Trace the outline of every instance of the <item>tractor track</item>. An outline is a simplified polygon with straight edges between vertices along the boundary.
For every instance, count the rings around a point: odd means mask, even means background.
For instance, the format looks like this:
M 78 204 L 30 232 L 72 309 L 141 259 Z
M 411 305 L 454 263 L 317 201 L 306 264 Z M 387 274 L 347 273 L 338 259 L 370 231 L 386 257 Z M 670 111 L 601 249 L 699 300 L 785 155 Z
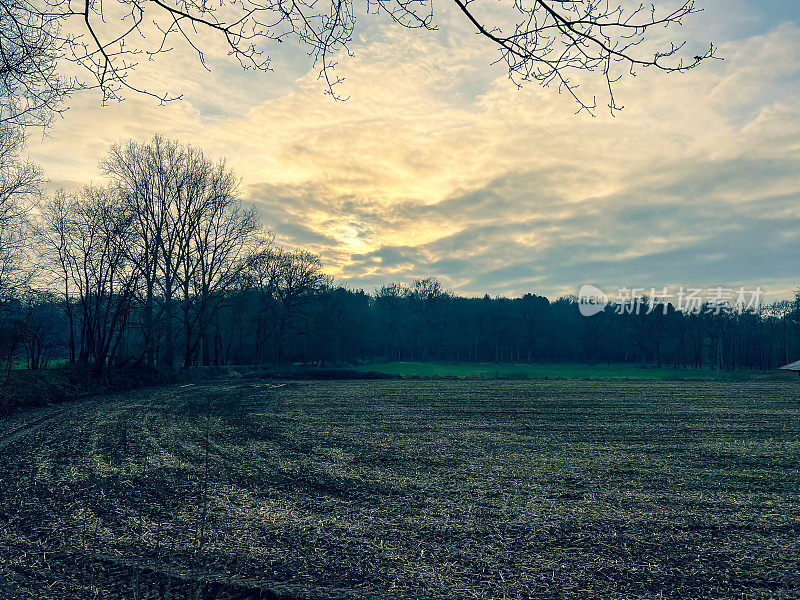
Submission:
M 40 597 L 49 599 L 64 594 L 71 599 L 95 597 L 93 590 L 102 590 L 101 595 L 108 598 L 151 598 L 161 600 L 196 598 L 200 600 L 290 600 L 311 598 L 302 586 L 284 585 L 266 585 L 262 582 L 230 577 L 213 569 L 182 568 L 159 561 L 98 552 L 67 550 L 30 537 L 27 533 L 6 531 L 0 538 L 1 551 L 28 558 L 16 565 L 6 564 L 0 570 L 6 578 L 10 576 L 18 582 L 46 581 L 45 589 L 51 585 L 68 585 L 70 592 L 60 588 Z M 101 402 L 85 399 L 63 405 L 42 407 L 0 419 L 0 455 L 15 451 L 14 445 L 29 444 L 38 434 L 52 440 L 67 432 L 77 422 L 101 403 L 111 405 L 122 399 L 127 409 L 148 409 L 155 401 L 151 398 L 131 397 L 127 395 L 105 396 Z M 287 384 L 237 384 L 229 387 L 234 390 L 282 388 Z M 326 595 L 326 600 L 354 597 L 342 589 L 340 594 Z M 0 598 L 6 592 L 0 584 Z M 175 389 L 190 388 L 195 385 L 185 385 Z M 24 588 L 19 588 L 16 593 L 22 594 Z M 28 591 L 35 593 L 35 586 Z
M 46 414 L 30 417 L 17 426 L 13 426 L 10 430 L 0 433 L 0 451 L 4 450 L 9 446 L 19 440 L 26 437 L 42 428 L 60 416 L 75 408 L 74 406 L 52 409 L 42 409 Z

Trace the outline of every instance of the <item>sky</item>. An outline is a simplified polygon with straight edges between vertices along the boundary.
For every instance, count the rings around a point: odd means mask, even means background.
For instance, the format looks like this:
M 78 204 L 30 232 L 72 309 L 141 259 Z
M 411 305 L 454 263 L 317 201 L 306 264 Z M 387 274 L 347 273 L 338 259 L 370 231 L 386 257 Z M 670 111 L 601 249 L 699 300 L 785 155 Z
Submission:
M 325 95 L 316 70 L 301 49 L 284 43 L 272 55 L 273 72 L 244 72 L 212 43 L 206 72 L 192 52 L 177 51 L 137 67 L 135 83 L 151 89 L 183 93 L 183 99 L 161 106 L 151 98 L 130 93 L 125 101 L 102 107 L 92 91 L 76 96 L 45 137 L 30 140 L 29 156 L 43 168 L 52 189 L 103 181 L 97 166 L 111 144 L 131 138 L 146 140 L 157 132 L 224 157 L 242 179 L 243 197 L 255 205 L 280 244 L 319 253 L 336 282 L 369 292 L 389 281 L 407 282 L 432 275 L 461 295 L 572 294 L 589 282 L 612 294 L 617 288 L 762 287 L 767 298 L 787 297 L 800 285 L 800 4 L 795 0 L 697 0 L 703 10 L 670 35 L 697 53 L 713 40 L 724 60 L 708 62 L 688 73 L 664 75 L 646 70 L 617 84 L 616 98 L 626 108 L 613 117 L 600 107 L 595 117 L 578 113 L 570 97 L 531 82 L 518 90 L 508 79 L 491 44 L 476 35 L 448 3 L 437 4 L 437 32 L 409 31 L 373 18 L 360 18 L 352 55 L 339 57 L 340 93 L 349 99 L 340 103 Z M 591 91 L 599 82 L 588 79 L 582 88 Z

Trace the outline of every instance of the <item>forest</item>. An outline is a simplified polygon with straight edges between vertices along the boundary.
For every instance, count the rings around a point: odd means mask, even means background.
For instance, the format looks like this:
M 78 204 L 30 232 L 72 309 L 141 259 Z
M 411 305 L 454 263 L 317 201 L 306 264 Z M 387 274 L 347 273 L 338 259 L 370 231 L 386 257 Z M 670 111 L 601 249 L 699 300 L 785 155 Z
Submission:
M 392 283 L 370 291 L 340 286 L 325 272 L 321 258 L 306 250 L 281 248 L 254 208 L 244 201 L 239 179 L 223 160 L 212 160 L 201 149 L 157 136 L 145 143 L 132 141 L 113 146 L 100 164 L 107 184 L 57 192 L 48 197 L 38 194 L 36 168 L 15 161 L 15 170 L 5 169 L 0 222 L 0 288 L 3 294 L 0 347 L 6 368 L 43 369 L 56 361 L 79 365 L 98 376 L 120 367 L 186 368 L 198 365 L 263 365 L 291 362 L 324 366 L 388 361 L 559 362 L 623 362 L 700 369 L 772 369 L 798 358 L 800 351 L 800 295 L 761 306 L 758 311 L 678 310 L 672 305 L 635 311 L 620 310 L 612 303 L 594 317 L 581 316 L 577 297 L 566 296 L 551 300 L 532 291 L 520 297 L 462 297 L 448 290 L 439 279 L 421 277 L 409 283 Z M 647 308 L 651 300 L 643 296 L 636 301 Z

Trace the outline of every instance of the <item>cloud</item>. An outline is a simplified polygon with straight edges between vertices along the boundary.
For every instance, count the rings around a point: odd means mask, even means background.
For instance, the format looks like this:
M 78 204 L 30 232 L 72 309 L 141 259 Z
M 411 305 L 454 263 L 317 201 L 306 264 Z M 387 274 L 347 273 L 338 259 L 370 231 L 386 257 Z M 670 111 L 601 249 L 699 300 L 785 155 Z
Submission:
M 348 103 L 332 103 L 312 69 L 267 98 L 235 86 L 244 84 L 241 73 L 215 72 L 206 94 L 193 83 L 185 102 L 156 109 L 141 98 L 96 112 L 86 98 L 33 154 L 53 178 L 65 181 L 97 177 L 95 164 L 110 142 L 130 137 L 145 139 L 157 130 L 225 156 L 243 177 L 247 196 L 277 233 L 279 242 L 320 252 L 332 273 L 344 283 L 368 289 L 383 282 L 435 275 L 462 293 L 564 293 L 587 281 L 629 286 L 769 284 L 776 293 L 791 289 L 797 281 L 798 236 L 794 233 L 800 213 L 800 28 L 785 21 L 764 32 L 754 24 L 764 17 L 746 10 L 751 3 L 714 1 L 705 19 L 715 30 L 687 29 L 691 47 L 705 42 L 709 33 L 742 37 L 721 45 L 725 60 L 681 76 L 644 71 L 618 85 L 617 98 L 627 107 L 616 119 L 600 111 L 596 119 L 574 115 L 575 104 L 564 94 L 530 85 L 518 91 L 499 67 L 486 67 L 496 56 L 488 45 L 445 12 L 441 32 L 429 33 L 376 25 L 366 30 L 352 57 L 340 61 Z M 183 58 L 174 67 L 206 82 Z M 176 73 L 167 69 L 159 75 L 165 82 Z

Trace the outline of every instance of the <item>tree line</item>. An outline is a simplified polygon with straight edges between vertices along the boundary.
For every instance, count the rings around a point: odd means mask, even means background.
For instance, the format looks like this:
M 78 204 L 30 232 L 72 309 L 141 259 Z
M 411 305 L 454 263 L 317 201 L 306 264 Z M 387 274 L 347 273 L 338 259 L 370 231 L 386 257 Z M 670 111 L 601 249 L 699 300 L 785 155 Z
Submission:
M 321 365 L 382 360 L 508 362 L 629 362 L 690 368 L 770 369 L 797 358 L 800 351 L 800 295 L 762 307 L 757 313 L 702 310 L 691 313 L 666 305 L 663 310 L 620 311 L 613 304 L 594 317 L 581 316 L 577 297 L 563 297 L 553 301 L 531 293 L 518 297 L 459 297 L 434 278 L 385 285 L 372 293 L 340 287 L 325 273 L 320 258 L 308 251 L 279 248 L 254 209 L 242 201 L 239 180 L 223 160 L 213 160 L 199 149 L 157 136 L 146 142 L 131 141 L 113 146 L 100 164 L 108 183 L 56 194 L 30 205 L 41 176 L 35 168 L 0 152 L 0 317 L 0 343 L 7 371 L 18 360 L 31 369 L 41 369 L 57 357 L 101 375 L 116 367 L 174 368 L 201 365 L 267 364 L 291 361 Z

